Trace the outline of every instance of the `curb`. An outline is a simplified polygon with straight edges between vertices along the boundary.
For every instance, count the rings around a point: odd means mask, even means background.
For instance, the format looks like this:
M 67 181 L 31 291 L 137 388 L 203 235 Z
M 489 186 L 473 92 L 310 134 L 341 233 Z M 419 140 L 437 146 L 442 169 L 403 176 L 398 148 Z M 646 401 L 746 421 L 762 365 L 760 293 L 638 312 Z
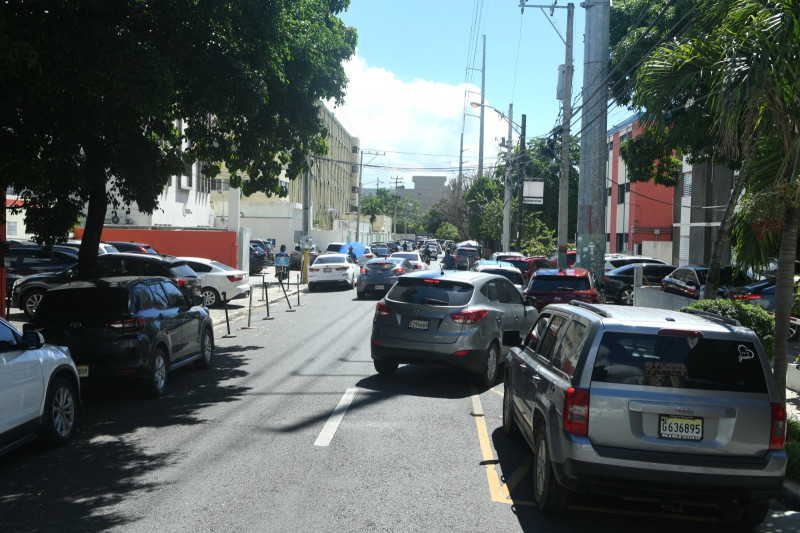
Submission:
M 796 511 L 800 511 L 800 483 L 790 480 L 786 480 L 777 494 L 776 499 L 788 507 Z

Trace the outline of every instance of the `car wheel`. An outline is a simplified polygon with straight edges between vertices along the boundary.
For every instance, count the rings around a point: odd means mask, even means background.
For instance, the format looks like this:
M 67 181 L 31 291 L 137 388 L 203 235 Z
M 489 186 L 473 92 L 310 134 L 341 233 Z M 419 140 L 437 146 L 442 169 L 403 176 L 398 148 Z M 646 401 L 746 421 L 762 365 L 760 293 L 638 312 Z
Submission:
M 504 384 L 504 391 L 502 411 L 502 419 L 503 431 L 506 436 L 514 438 L 519 435 L 519 429 L 513 416 L 512 400 L 512 396 L 508 382 L 509 378 L 506 374 Z
M 559 484 L 555 477 L 549 455 L 545 431 L 538 431 L 536 437 L 534 463 L 534 498 L 540 511 L 545 512 L 559 512 L 564 510 L 569 504 L 571 493 L 567 488 Z
M 477 385 L 484 388 L 490 388 L 495 384 L 497 379 L 498 357 L 499 351 L 497 343 L 493 341 L 486 351 L 484 359 L 482 371 L 476 375 L 475 380 Z
M 357 290 L 357 298 L 363 300 L 365 298 L 365 294 L 362 292 L 358 292 Z
M 309 282 L 308 285 L 308 290 L 309 292 L 313 292 L 316 288 L 316 286 L 312 283 Z
M 618 303 L 625 305 L 633 305 L 634 296 L 634 292 L 632 286 L 627 286 L 620 290 L 618 297 Z
M 200 368 L 210 368 L 213 358 L 214 346 L 213 334 L 210 327 L 204 327 L 201 337 L 201 358 L 196 361 L 196 366 Z
M 201 290 L 201 294 L 204 300 L 204 305 L 210 308 L 215 306 L 221 303 L 221 299 L 219 293 L 214 289 L 210 287 L 206 287 Z
M 67 379 L 63 377 L 57 377 L 53 381 L 48 392 L 46 401 L 42 427 L 39 433 L 46 445 L 52 447 L 58 447 L 69 441 L 75 431 L 77 414 L 77 398 L 74 385 Z
M 26 315 L 30 318 L 32 318 L 42 299 L 45 291 L 41 290 L 32 290 L 27 292 L 22 299 L 22 309 Z
M 373 360 L 373 361 L 375 369 L 381 376 L 388 377 L 393 375 L 398 367 L 398 362 L 386 359 L 377 360 L 379 359 Z
M 145 384 L 145 391 L 152 397 L 159 397 L 163 395 L 167 381 L 168 371 L 168 365 L 166 353 L 163 348 L 157 348 L 152 358 L 148 375 Z

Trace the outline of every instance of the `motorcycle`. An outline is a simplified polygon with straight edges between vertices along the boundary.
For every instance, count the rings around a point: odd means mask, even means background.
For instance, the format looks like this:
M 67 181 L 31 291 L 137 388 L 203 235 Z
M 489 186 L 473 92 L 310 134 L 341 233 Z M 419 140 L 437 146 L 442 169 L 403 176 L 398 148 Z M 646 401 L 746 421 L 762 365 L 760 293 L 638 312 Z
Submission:
M 275 275 L 279 282 L 281 282 L 284 280 L 288 280 L 289 276 L 289 266 L 279 265 L 275 269 L 276 273 Z

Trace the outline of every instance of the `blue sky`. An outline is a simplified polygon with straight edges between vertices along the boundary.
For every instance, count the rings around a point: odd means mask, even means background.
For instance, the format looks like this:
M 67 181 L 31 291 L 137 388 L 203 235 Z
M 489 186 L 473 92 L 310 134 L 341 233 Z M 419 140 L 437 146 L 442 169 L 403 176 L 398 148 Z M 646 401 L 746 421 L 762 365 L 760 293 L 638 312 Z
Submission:
M 399 176 L 411 187 L 411 175 L 445 175 L 453 179 L 458 173 L 459 138 L 464 129 L 464 174 L 474 174 L 478 163 L 479 118 L 468 102 L 480 100 L 481 35 L 486 35 L 486 81 L 485 102 L 507 114 L 510 102 L 514 104 L 514 122 L 521 123 L 521 114 L 527 114 L 527 137 L 546 135 L 559 119 L 560 102 L 556 100 L 557 68 L 564 62 L 565 46 L 554 27 L 566 38 L 567 9 L 555 9 L 553 17 L 537 8 L 527 7 L 521 15 L 518 0 L 406 0 L 399 2 L 380 0 L 352 0 L 348 11 L 339 16 L 358 31 L 357 55 L 345 66 L 350 79 L 345 105 L 332 111 L 352 135 L 359 137 L 363 149 L 386 152 L 379 156 L 364 155 L 364 162 L 380 168 L 364 168 L 363 187 L 386 186 L 390 179 Z M 495 163 L 501 137 L 507 137 L 508 124 L 488 108 L 485 115 L 484 167 L 489 168 Z M 573 100 L 580 91 L 582 84 L 584 9 L 575 2 Z M 624 109 L 618 116 L 608 116 L 609 127 L 625 118 Z M 573 132 L 580 127 L 573 120 Z

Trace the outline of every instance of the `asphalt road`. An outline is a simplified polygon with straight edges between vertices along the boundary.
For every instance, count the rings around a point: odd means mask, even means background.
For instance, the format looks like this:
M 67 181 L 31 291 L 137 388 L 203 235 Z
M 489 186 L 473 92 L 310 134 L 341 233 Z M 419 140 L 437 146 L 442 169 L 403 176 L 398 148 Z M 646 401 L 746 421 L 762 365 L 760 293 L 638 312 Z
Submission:
M 32 444 L 0 458 L 0 532 L 69 531 L 399 531 L 518 531 L 601 532 L 638 531 L 727 532 L 730 528 L 716 513 L 690 510 L 683 514 L 668 513 L 653 505 L 591 496 L 576 497 L 570 510 L 558 516 L 543 516 L 531 504 L 530 452 L 522 441 L 509 441 L 501 431 L 502 384 L 488 390 L 475 390 L 468 376 L 437 368 L 401 367 L 391 380 L 376 376 L 369 355 L 369 337 L 375 301 L 357 301 L 354 291 L 331 290 L 302 295 L 300 306 L 288 313 L 285 301 L 271 305 L 272 320 L 264 321 L 264 307 L 252 314 L 252 329 L 244 329 L 246 317 L 232 323 L 232 336 L 223 339 L 224 325 L 218 325 L 214 366 L 208 370 L 185 369 L 170 375 L 166 396 L 157 400 L 143 399 L 135 382 L 119 382 L 85 385 L 82 417 L 77 437 L 63 449 L 45 451 Z M 776 502 L 761 531 L 799 531 L 800 516 Z

